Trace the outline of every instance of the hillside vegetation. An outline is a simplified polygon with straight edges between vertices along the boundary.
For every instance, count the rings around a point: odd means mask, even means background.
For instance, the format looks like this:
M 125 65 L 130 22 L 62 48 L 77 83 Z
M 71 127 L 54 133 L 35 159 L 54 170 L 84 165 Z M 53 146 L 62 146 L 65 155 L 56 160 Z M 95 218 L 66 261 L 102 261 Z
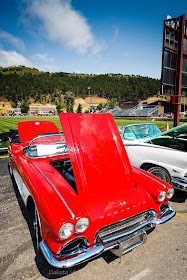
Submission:
M 95 95 L 109 99 L 114 98 L 125 101 L 146 99 L 147 98 L 158 93 L 160 84 L 159 80 L 146 77 L 116 74 L 94 75 L 72 74 L 61 72 L 57 73 L 41 72 L 36 69 L 21 66 L 19 67 L 0 68 L 0 99 L 14 102 L 18 101 L 35 102 L 61 104 L 64 97 L 70 92 L 76 97 L 76 96 L 84 98 L 88 96 L 88 87 L 91 87 L 91 95 Z

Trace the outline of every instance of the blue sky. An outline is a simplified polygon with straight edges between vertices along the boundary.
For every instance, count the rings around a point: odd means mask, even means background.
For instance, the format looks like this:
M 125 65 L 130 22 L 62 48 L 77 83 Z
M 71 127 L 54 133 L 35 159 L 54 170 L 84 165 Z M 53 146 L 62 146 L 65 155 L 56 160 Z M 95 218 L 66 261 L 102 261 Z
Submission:
M 5 67 L 16 65 L 23 65 L 37 68 L 42 71 L 98 74 L 103 73 L 115 73 L 141 75 L 160 79 L 161 63 L 163 20 L 169 15 L 177 17 L 185 12 L 187 20 L 187 0 L 182 0 L 176 1 L 170 0 L 160 1 L 135 0 L 130 1 L 122 0 L 96 0 L 92 1 L 80 0 L 0 0 L 0 66 Z

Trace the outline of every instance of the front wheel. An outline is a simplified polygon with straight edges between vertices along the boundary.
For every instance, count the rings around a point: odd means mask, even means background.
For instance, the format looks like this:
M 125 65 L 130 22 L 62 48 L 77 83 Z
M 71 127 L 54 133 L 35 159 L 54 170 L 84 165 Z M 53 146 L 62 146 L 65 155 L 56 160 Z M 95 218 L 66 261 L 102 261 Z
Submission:
M 165 169 L 159 166 L 154 166 L 150 168 L 146 171 L 149 172 L 151 174 L 168 183 L 171 184 L 171 178 L 169 172 Z

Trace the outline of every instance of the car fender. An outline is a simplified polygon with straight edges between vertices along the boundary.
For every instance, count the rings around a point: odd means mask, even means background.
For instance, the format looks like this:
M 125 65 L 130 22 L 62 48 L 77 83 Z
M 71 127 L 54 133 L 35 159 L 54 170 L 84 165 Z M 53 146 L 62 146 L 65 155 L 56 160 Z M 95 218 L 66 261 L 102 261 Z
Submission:
M 161 167 L 165 168 L 170 174 L 170 176 L 178 175 L 183 176 L 187 173 L 187 162 L 186 153 L 184 152 L 159 146 L 148 144 L 137 144 L 135 145 L 126 145 L 125 147 L 129 157 L 131 164 L 137 167 L 141 168 L 147 164 L 160 166 Z

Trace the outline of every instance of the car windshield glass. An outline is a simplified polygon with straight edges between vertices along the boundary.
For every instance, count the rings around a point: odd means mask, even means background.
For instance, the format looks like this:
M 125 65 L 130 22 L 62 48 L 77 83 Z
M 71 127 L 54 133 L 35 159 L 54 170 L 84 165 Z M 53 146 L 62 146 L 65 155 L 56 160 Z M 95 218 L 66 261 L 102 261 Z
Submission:
M 123 127 L 118 126 L 118 130 L 120 134 L 121 137 L 122 135 Z
M 160 133 L 161 133 L 158 127 L 154 124 L 140 124 L 136 125 L 132 125 L 125 127 L 124 137 L 122 138 L 131 140 L 135 139 L 139 139 L 148 137 L 156 135 Z
M 51 156 L 59 154 L 63 154 L 68 153 L 68 151 L 64 138 L 65 137 L 61 134 L 49 134 L 51 135 L 46 134 L 44 135 L 40 135 L 31 141 L 29 145 L 26 149 L 26 155 L 30 157 L 42 157 Z
M 149 142 L 151 140 L 151 141 L 158 138 L 159 136 L 159 138 L 163 136 L 167 137 L 176 138 L 180 138 L 187 139 L 187 124 L 184 124 L 173 128 L 168 131 L 162 132 L 161 135 L 155 136 L 154 136 L 150 139 L 146 140 L 145 141 L 145 142 Z

